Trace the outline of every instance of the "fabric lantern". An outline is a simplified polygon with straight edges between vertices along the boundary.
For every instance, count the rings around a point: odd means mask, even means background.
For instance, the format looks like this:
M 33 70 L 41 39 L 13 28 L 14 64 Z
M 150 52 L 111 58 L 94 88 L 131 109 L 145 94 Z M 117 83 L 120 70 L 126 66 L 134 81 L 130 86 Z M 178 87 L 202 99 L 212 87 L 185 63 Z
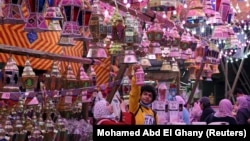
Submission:
M 144 77 L 145 75 L 143 70 L 141 66 L 139 69 L 137 69 L 135 73 L 136 85 L 140 86 L 144 85 Z
M 89 27 L 89 22 L 92 14 L 91 7 L 87 6 L 90 4 L 85 4 L 85 2 L 83 2 L 83 6 L 81 8 L 78 18 L 78 23 L 80 27 L 81 36 L 79 37 L 74 38 L 75 40 L 80 41 L 87 41 L 92 39 L 92 37 Z
M 25 0 L 27 7 L 29 11 L 29 16 L 26 23 L 24 27 L 24 30 L 28 32 L 33 31 L 39 32 L 44 31 L 48 29 L 45 19 L 43 15 L 43 11 L 46 3 L 46 0 Z
M 4 20 L 3 18 L 3 23 L 10 24 L 22 24 L 26 23 L 26 18 L 25 20 L 22 10 L 21 6 L 22 7 L 23 0 L 5 0 L 5 4 L 3 8 L 3 14 Z
M 61 32 L 61 36 L 64 36 L 77 37 L 81 35 L 79 29 L 79 27 L 77 21 L 79 15 L 80 9 L 82 5 L 82 1 L 80 0 L 61 0 L 61 8 L 63 9 L 64 17 L 65 20 L 63 24 L 63 28 Z

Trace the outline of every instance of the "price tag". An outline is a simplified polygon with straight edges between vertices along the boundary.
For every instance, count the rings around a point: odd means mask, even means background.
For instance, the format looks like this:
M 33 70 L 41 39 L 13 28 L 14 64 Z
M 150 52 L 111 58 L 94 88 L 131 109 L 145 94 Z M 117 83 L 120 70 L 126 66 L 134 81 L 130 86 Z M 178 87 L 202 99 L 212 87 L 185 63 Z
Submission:
M 10 93 L 2 93 L 2 97 L 0 98 L 5 99 L 10 99 Z
M 65 96 L 65 103 L 70 104 L 72 103 L 72 96 Z

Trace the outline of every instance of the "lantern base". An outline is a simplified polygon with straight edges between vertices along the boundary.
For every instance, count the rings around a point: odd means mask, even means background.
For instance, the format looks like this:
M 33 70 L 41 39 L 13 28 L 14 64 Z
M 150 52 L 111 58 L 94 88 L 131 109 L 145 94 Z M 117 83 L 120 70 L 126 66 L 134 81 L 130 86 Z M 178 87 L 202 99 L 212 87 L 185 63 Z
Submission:
M 62 29 L 60 23 L 60 21 L 58 20 L 51 20 L 48 26 L 48 30 L 51 31 L 61 31 Z
M 30 13 L 29 17 L 28 18 L 27 23 L 25 25 L 24 30 L 28 32 L 34 31 L 39 32 L 48 30 L 48 28 L 46 24 L 45 18 L 43 17 L 42 13 Z
M 3 19 L 3 23 L 8 24 L 22 24 L 26 23 L 26 21 L 24 17 L 21 9 L 21 5 L 13 4 L 6 4 L 4 8 L 3 9 L 3 13 L 4 17 Z
M 71 21 L 68 21 L 64 22 L 62 31 L 61 32 L 61 36 L 67 37 L 71 36 L 69 37 L 80 37 L 81 35 L 80 30 L 79 32 L 79 27 L 77 23 L 78 22 Z
M 51 19 L 55 20 L 59 20 L 63 19 L 63 16 L 59 7 L 48 7 L 46 11 L 45 18 L 46 19 L 48 19 L 53 20 Z
M 99 59 L 103 58 L 107 58 L 107 54 L 105 50 L 105 49 L 102 44 L 104 43 L 99 42 L 101 43 L 96 43 L 91 45 L 88 51 L 87 58 L 99 58 Z

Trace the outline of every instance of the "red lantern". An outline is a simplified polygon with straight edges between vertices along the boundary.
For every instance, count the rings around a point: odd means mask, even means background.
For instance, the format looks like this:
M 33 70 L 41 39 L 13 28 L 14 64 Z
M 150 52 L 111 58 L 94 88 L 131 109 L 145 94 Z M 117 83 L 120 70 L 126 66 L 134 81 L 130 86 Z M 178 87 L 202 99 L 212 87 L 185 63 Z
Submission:
M 45 19 L 43 15 L 44 5 L 45 7 L 46 0 L 28 0 L 24 1 L 26 2 L 29 12 L 29 16 L 24 28 L 24 30 L 29 32 L 30 31 L 37 31 L 37 32 L 46 30 L 48 29 L 46 23 Z
M 26 22 L 26 20 L 23 15 L 23 13 L 21 7 L 23 0 L 5 0 L 5 6 L 3 8 L 3 23 L 10 24 L 22 24 Z
M 61 36 L 65 36 L 78 37 L 81 35 L 79 29 L 79 27 L 77 21 L 81 7 L 82 7 L 82 1 L 80 0 L 62 0 L 61 3 L 65 20 L 63 24 L 63 28 L 61 34 Z

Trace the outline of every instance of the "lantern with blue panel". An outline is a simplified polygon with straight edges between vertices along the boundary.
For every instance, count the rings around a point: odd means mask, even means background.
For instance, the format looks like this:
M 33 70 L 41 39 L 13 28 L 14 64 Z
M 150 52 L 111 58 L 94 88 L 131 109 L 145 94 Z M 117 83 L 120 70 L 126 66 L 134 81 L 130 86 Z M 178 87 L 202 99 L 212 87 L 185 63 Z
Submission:
M 81 35 L 80 37 L 73 38 L 78 41 L 84 41 L 88 40 L 87 41 L 92 39 L 91 30 L 90 32 L 89 23 L 91 17 L 92 11 L 91 12 L 91 7 L 89 7 L 89 4 L 85 4 L 85 2 L 84 2 L 81 8 L 78 18 L 78 23 L 80 28 L 79 28 Z
M 46 3 L 46 0 L 25 0 L 29 13 L 29 16 L 26 23 L 24 27 L 24 30 L 28 32 L 39 32 L 47 30 L 48 28 L 46 24 L 46 21 L 43 15 L 43 11 Z
M 61 7 L 63 10 L 65 20 L 63 24 L 63 28 L 61 32 L 61 36 L 79 37 L 81 35 L 79 30 L 79 26 L 77 21 L 82 4 L 82 1 L 80 0 L 62 0 L 61 3 Z
M 63 15 L 59 6 L 59 2 L 61 1 L 58 0 L 47 0 L 48 2 L 48 6 L 46 10 L 45 16 L 45 20 L 46 19 L 50 21 L 48 27 L 49 30 L 53 30 L 56 31 L 61 30 L 61 28 L 60 21 L 63 20 Z
M 5 4 L 2 9 L 3 11 L 3 17 L 4 17 L 2 22 L 6 24 L 23 24 L 27 21 L 26 20 L 23 14 L 21 6 L 23 2 L 23 0 L 5 0 Z

